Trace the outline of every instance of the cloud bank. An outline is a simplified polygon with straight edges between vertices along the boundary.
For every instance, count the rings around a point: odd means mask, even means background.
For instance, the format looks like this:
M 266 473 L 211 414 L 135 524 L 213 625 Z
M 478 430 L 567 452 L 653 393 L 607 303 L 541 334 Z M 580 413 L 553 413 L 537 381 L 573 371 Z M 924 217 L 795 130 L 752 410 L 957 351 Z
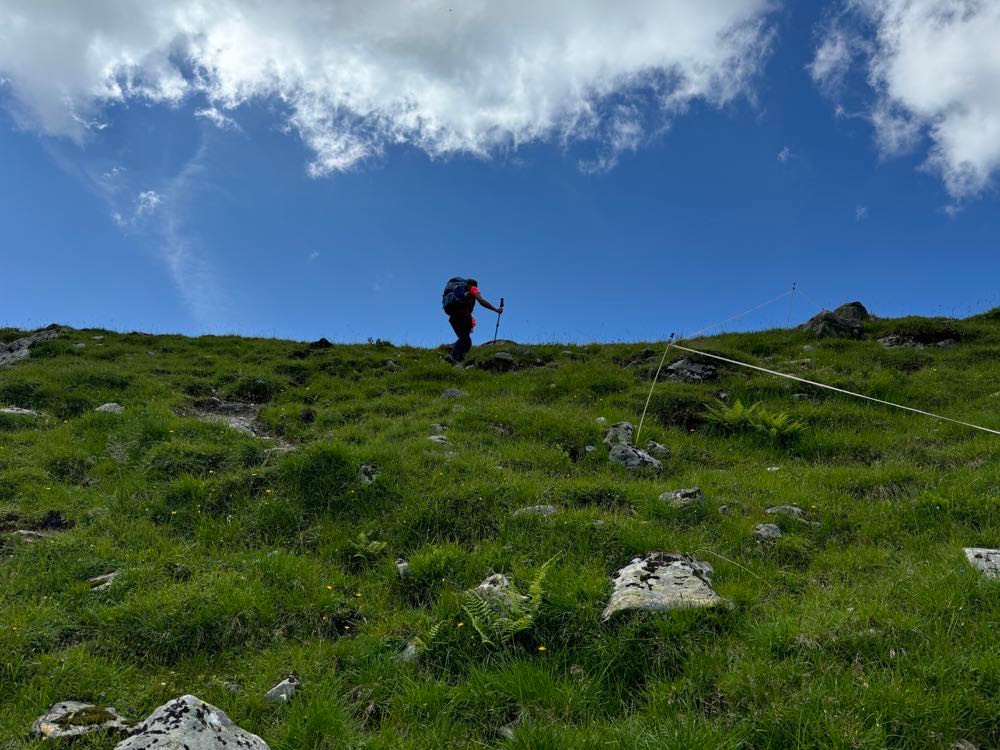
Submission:
M 198 96 L 198 115 L 224 128 L 234 107 L 259 98 L 280 102 L 288 124 L 314 153 L 309 169 L 316 176 L 347 169 L 382 152 L 388 144 L 410 144 L 435 157 L 461 152 L 484 156 L 528 142 L 588 140 L 599 145 L 595 168 L 612 166 L 619 152 L 637 149 L 646 135 L 698 100 L 719 107 L 747 92 L 769 46 L 771 0 L 640 0 L 613 4 L 602 0 L 508 0 L 504 2 L 436 0 L 284 0 L 90 0 L 4 0 L 0 5 L 0 73 L 12 92 L 19 125 L 79 140 L 107 126 L 106 106 L 135 101 L 174 105 Z M 653 101 L 660 120 L 651 126 L 633 100 Z
M 940 176 L 952 198 L 961 199 L 979 194 L 990 186 L 1000 166 L 1000 31 L 1000 4 L 994 0 L 848 0 L 843 11 L 826 29 L 809 70 L 817 84 L 829 94 L 841 91 L 854 58 L 864 70 L 871 100 L 866 108 L 881 152 L 887 156 L 910 152 L 927 142 L 925 167 Z

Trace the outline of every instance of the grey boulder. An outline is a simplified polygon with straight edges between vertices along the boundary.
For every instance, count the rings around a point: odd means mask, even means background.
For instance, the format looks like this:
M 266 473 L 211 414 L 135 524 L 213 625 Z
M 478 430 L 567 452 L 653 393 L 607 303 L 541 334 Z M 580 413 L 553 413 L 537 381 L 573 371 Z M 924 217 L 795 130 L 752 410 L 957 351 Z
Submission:
M 121 404 L 113 403 L 107 403 L 100 406 L 95 409 L 96 412 L 119 414 L 124 412 L 124 408 Z
M 629 445 L 617 444 L 612 447 L 609 453 L 609 459 L 612 463 L 616 463 L 630 470 L 637 470 L 646 468 L 661 469 L 662 465 L 660 461 L 650 456 L 647 452 Z
M 6 407 L 0 408 L 0 414 L 11 416 L 34 418 L 38 418 L 42 416 L 40 413 L 32 410 L 19 407 L 9 406 L 11 407 Z
M 535 516 L 546 517 L 557 513 L 558 509 L 552 505 L 544 504 L 542 505 L 528 506 L 515 511 L 513 517 L 524 517 Z
M 711 565 L 684 554 L 655 552 L 633 559 L 612 576 L 613 589 L 609 602 L 601 617 L 605 622 L 620 612 L 635 610 L 661 612 L 678 609 L 699 608 L 717 606 L 725 601 L 711 587 Z
M 452 399 L 464 397 L 466 394 L 465 392 L 459 389 L 453 388 L 449 388 L 444 390 L 440 398 L 447 399 Z
M 0 366 L 11 365 L 30 356 L 30 350 L 37 343 L 55 338 L 59 335 L 59 330 L 44 330 L 16 340 L 9 343 L 0 343 Z
M 716 366 L 699 363 L 688 358 L 684 358 L 673 363 L 666 368 L 668 378 L 672 380 L 691 383 L 701 383 L 716 379 L 718 375 Z
M 645 447 L 646 452 L 655 457 L 660 458 L 668 458 L 670 454 L 670 449 L 666 446 L 655 441 L 649 440 Z
M 410 563 L 403 558 L 397 558 L 395 564 L 399 578 L 404 579 L 410 577 L 412 574 Z
M 169 702 L 158 708 L 137 727 L 134 735 L 115 746 L 115 750 L 221 750 L 225 748 L 244 750 L 270 750 L 269 746 L 259 737 L 240 728 L 221 710 L 191 695 L 185 695 Z
M 856 301 L 844 304 L 836 308 L 833 312 L 838 315 L 846 319 L 861 323 L 870 319 L 871 315 L 862 303 Z
M 362 464 L 359 469 L 359 478 L 363 484 L 369 485 L 374 483 L 379 473 L 378 466 L 373 464 Z
M 114 708 L 76 701 L 64 701 L 55 704 L 44 714 L 35 721 L 32 728 L 34 734 L 45 739 L 55 739 L 72 738 L 95 733 L 105 733 L 130 730 L 130 723 L 120 716 Z
M 845 317 L 835 312 L 827 311 L 822 311 L 804 324 L 802 330 L 813 333 L 817 338 L 832 337 L 839 337 L 860 338 L 862 334 L 862 324 L 856 320 Z
M 756 540 L 761 543 L 771 542 L 781 537 L 782 533 L 780 529 L 777 525 L 769 523 L 762 523 L 756 525 L 753 533 Z
M 295 675 L 291 675 L 283 680 L 269 690 L 264 696 L 264 701 L 270 703 L 281 703 L 288 702 L 294 695 L 300 685 L 299 679 Z
M 622 421 L 611 426 L 606 434 L 603 442 L 606 446 L 610 447 L 614 445 L 631 445 L 633 439 L 634 427 L 630 422 Z
M 978 548 L 964 548 L 964 552 L 968 561 L 986 577 L 996 579 L 1000 578 L 1000 549 Z
M 683 509 L 704 504 L 704 496 L 703 491 L 698 487 L 686 489 L 680 489 L 663 493 L 659 496 L 659 500 L 666 503 L 676 509 Z

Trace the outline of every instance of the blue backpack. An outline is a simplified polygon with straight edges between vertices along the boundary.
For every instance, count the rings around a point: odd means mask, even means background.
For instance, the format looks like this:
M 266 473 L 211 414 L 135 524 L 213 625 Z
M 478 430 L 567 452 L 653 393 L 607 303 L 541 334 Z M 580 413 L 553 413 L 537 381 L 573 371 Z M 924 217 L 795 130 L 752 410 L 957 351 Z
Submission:
M 472 298 L 466 278 L 454 277 L 448 281 L 444 290 L 442 297 L 442 305 L 445 312 L 449 311 L 458 305 L 467 305 Z

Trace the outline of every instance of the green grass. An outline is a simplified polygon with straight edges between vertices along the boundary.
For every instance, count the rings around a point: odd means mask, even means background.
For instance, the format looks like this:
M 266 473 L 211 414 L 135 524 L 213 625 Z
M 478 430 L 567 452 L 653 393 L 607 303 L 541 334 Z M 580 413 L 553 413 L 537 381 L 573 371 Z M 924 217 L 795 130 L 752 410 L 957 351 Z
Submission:
M 28 523 L 58 509 L 73 526 L 30 545 L 0 531 L 0 749 L 47 747 L 30 736 L 31 722 L 55 701 L 73 699 L 111 706 L 135 720 L 169 699 L 188 692 L 214 703 L 276 750 L 460 747 L 557 748 L 946 748 L 963 737 L 983 747 L 1000 747 L 1000 582 L 983 579 L 963 560 L 961 546 L 1000 547 L 1000 462 L 996 437 L 728 366 L 716 384 L 659 383 L 640 441 L 656 440 L 671 449 L 660 474 L 630 474 L 608 463 L 602 431 L 617 420 L 637 421 L 657 361 L 631 345 L 532 346 L 541 366 L 509 373 L 451 369 L 432 351 L 375 344 L 312 350 L 300 343 L 229 337 L 183 338 L 80 330 L 37 346 L 30 359 L 0 373 L 0 403 L 40 410 L 44 420 L 0 416 L 0 518 L 15 512 Z M 882 320 L 868 323 L 863 341 L 813 340 L 796 330 L 724 335 L 691 344 L 771 368 L 810 357 L 808 378 L 1000 428 L 1000 312 L 965 320 Z M 614 571 L 636 554 L 657 550 L 690 553 L 713 564 L 715 588 L 731 607 L 600 621 Z M 498 571 L 525 590 L 548 561 L 540 605 L 514 635 L 485 644 L 468 617 L 466 591 Z M 178 414 L 209 395 L 257 402 L 265 429 L 296 446 L 295 450 Z M 961 340 L 955 348 L 883 349 L 873 339 L 891 333 Z M 755 412 L 723 430 L 709 412 L 721 390 Z M 675 512 L 656 500 L 664 490 L 703 487 L 706 506 Z M 303 685 L 288 705 L 264 704 L 263 692 L 293 671 Z M 763 520 L 780 524 L 785 536 L 766 548 L 753 541 L 752 528 Z M 763 513 L 777 503 L 801 505 L 819 526 Z M 805 425 L 792 439 L 774 439 L 768 428 L 778 417 Z M 542 503 L 560 508 L 553 517 L 512 517 L 515 509 Z M 107 591 L 91 592 L 86 579 L 115 570 L 121 575 Z M 400 661 L 407 643 L 431 641 L 415 664 Z M 447 446 L 428 441 L 433 422 L 447 425 Z M 73 747 L 111 749 L 115 740 L 92 736 Z M 92 411 L 109 400 L 127 407 L 121 416 Z M 361 463 L 380 467 L 371 486 L 358 477 Z M 410 576 L 397 576 L 396 557 L 410 561 Z M 462 399 L 439 398 L 449 386 L 467 391 Z M 0 340 L 21 334 L 0 328 Z

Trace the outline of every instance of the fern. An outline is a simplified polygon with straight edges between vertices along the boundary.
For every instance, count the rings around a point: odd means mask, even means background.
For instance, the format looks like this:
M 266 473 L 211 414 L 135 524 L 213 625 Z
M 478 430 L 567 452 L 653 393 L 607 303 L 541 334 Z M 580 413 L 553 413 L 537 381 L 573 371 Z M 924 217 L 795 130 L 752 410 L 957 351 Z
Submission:
M 730 405 L 722 403 L 707 407 L 707 421 L 726 433 L 747 432 L 755 432 L 766 435 L 771 441 L 787 440 L 799 437 L 808 427 L 805 423 L 792 417 L 786 413 L 772 414 L 766 411 L 760 402 L 747 407 L 738 398 Z
M 544 584 L 549 567 L 556 558 L 552 558 L 539 568 L 529 585 L 527 594 L 523 594 L 513 583 L 488 593 L 477 588 L 465 591 L 462 596 L 463 609 L 484 645 L 508 645 L 517 634 L 530 630 L 545 598 Z
M 414 639 L 413 643 L 418 652 L 423 652 L 431 650 L 437 641 L 439 634 L 444 624 L 443 620 L 437 622 L 430 628 L 425 636 L 418 636 Z

